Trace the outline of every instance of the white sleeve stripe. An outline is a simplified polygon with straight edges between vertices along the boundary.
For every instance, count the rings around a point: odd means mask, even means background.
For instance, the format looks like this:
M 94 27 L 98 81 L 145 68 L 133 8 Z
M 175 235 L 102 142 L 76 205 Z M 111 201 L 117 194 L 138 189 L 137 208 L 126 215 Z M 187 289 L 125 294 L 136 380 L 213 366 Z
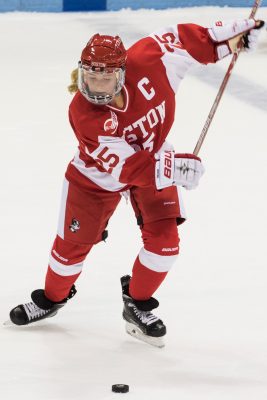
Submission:
M 174 255 L 162 256 L 151 252 L 143 248 L 142 248 L 139 253 L 139 259 L 142 265 L 156 272 L 168 272 L 171 268 L 176 260 L 178 256 L 179 255 Z
M 153 33 L 149 36 L 156 41 L 160 47 L 163 53 L 161 60 L 165 67 L 166 71 L 167 78 L 171 87 L 176 94 L 180 83 L 189 68 L 194 65 L 199 65 L 199 62 L 190 55 L 183 47 L 179 40 L 178 28 L 176 24 L 175 26 L 170 26 Z M 172 43 L 171 41 L 171 37 L 176 39 Z M 162 39 L 162 43 L 159 39 L 160 36 Z M 167 41 L 169 37 L 170 41 Z M 167 42 L 163 43 L 164 40 Z
M 118 191 L 124 188 L 127 185 L 121 183 L 108 173 L 106 172 L 102 172 L 96 167 L 86 167 L 85 163 L 80 157 L 80 152 L 78 151 L 75 155 L 74 159 L 71 163 L 80 173 L 100 187 L 106 190 L 113 192 Z
M 158 39 L 161 36 L 167 33 L 171 33 L 175 35 L 176 39 L 176 42 L 179 42 L 178 26 L 176 25 L 170 25 L 172 26 L 165 27 L 156 31 L 149 35 L 151 37 L 158 43 L 161 48 L 163 52 L 167 52 L 166 51 L 165 43 L 164 43 Z M 167 41 L 166 43 L 168 43 Z
M 50 254 L 49 264 L 50 268 L 57 274 L 61 276 L 70 276 L 75 275 L 81 272 L 83 267 L 83 263 L 79 263 L 71 265 L 66 265 L 59 262 L 51 255 Z
M 113 137 L 99 136 L 99 145 L 97 149 L 90 153 L 87 148 L 87 154 L 89 155 L 103 166 L 105 170 L 109 172 L 115 179 L 119 180 L 120 175 L 124 164 L 126 159 L 135 153 L 134 149 L 122 138 L 117 137 Z M 99 156 L 102 152 L 102 157 Z M 102 161 L 106 159 L 106 162 Z

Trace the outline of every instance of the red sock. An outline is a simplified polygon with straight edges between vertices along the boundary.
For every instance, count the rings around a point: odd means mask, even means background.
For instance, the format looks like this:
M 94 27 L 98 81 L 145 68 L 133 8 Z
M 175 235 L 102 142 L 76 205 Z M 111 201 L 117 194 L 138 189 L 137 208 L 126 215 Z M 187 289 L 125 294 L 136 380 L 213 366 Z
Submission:
M 130 282 L 129 291 L 130 296 L 137 300 L 148 300 L 158 288 L 167 275 L 167 272 L 157 272 L 150 269 L 141 264 L 140 260 L 138 255 L 133 266 L 132 274 L 132 278 Z
M 58 236 L 57 236 L 54 242 L 51 253 L 52 257 L 59 263 L 61 263 L 63 267 L 66 266 L 66 271 L 69 265 L 71 265 L 83 262 L 86 256 L 89 252 L 93 245 L 84 245 L 64 240 Z M 62 300 L 67 297 L 69 293 L 72 286 L 79 276 L 81 272 L 73 275 L 60 275 L 53 270 L 48 266 L 45 283 L 45 294 L 47 298 L 53 301 L 57 302 Z
M 74 283 L 78 278 L 80 274 L 80 273 L 75 275 L 67 276 L 61 276 L 57 274 L 48 266 L 47 275 L 46 273 L 45 290 L 45 296 L 50 300 L 55 301 L 53 302 L 58 302 L 64 299 L 69 295 L 70 289 Z

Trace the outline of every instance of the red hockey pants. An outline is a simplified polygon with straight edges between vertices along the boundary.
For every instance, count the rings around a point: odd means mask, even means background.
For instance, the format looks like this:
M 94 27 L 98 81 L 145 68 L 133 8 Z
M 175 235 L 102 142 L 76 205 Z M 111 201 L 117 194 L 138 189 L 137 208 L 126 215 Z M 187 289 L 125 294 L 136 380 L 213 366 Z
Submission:
M 45 285 L 45 295 L 53 301 L 60 301 L 68 295 L 71 287 L 77 279 L 82 271 L 84 261 L 91 248 L 106 237 L 106 227 L 121 198 L 120 193 L 100 190 L 97 186 L 96 190 L 84 190 L 69 182 L 65 178 L 63 188 L 57 235 L 52 247 Z M 132 278 L 130 282 L 130 293 L 133 298 L 139 300 L 145 300 L 150 298 L 160 285 L 175 261 L 179 251 L 179 241 L 177 225 L 184 221 L 184 216 L 180 205 L 177 188 L 174 186 L 157 192 L 153 187 L 145 188 L 134 188 L 130 190 L 131 201 L 141 232 L 144 245 L 141 249 L 135 261 L 132 271 Z

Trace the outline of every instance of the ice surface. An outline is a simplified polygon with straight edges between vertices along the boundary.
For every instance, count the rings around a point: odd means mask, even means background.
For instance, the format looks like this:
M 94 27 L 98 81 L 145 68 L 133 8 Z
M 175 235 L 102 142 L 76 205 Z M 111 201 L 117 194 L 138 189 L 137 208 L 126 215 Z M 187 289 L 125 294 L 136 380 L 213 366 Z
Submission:
M 141 246 L 141 240 L 130 205 L 123 200 L 109 225 L 109 240 L 93 249 L 86 262 L 83 274 L 77 284 L 78 294 L 57 317 L 30 327 L 0 327 L 0 398 L 7 400 L 101 400 L 110 400 L 123 396 L 133 400 L 152 400 L 165 398 L 169 400 L 265 400 L 267 395 L 267 273 L 266 269 L 267 209 L 267 131 L 266 127 L 267 93 L 267 33 L 263 31 L 258 52 L 240 56 L 201 153 L 206 171 L 198 190 L 183 193 L 189 220 L 180 229 L 182 255 L 157 294 L 161 303 L 158 313 L 166 323 L 168 330 L 165 349 L 153 348 L 126 335 L 121 315 L 120 275 L 131 272 L 131 266 Z M 0 41 L 1 73 L 0 77 L 1 135 L 0 202 L 1 228 L 1 287 L 0 320 L 5 321 L 12 306 L 29 300 L 31 290 L 43 286 L 49 251 L 56 229 L 62 180 L 66 166 L 76 150 L 76 141 L 67 120 L 67 110 L 71 97 L 66 90 L 70 72 L 76 65 L 81 49 L 91 35 L 96 32 L 121 35 L 127 46 L 161 26 L 182 22 L 210 23 L 216 20 L 248 16 L 249 9 L 208 7 L 159 11 L 124 11 L 108 13 L 44 14 L 13 13 L 0 15 Z M 177 97 L 177 114 L 170 138 L 178 151 L 192 152 L 230 59 L 217 65 L 192 71 L 183 82 Z M 130 384 L 130 392 L 125 395 L 110 393 L 113 382 Z M 267 19 L 267 8 L 258 11 L 258 18 Z

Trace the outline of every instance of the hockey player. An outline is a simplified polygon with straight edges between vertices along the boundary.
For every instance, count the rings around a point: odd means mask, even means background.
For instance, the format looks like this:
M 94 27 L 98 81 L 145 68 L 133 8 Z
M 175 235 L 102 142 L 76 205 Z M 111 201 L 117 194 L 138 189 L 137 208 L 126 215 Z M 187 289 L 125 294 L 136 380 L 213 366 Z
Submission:
M 94 35 L 83 49 L 78 66 L 78 83 L 71 87 L 77 91 L 69 107 L 69 120 L 79 143 L 78 151 L 67 167 L 63 188 L 58 230 L 51 252 L 44 288 L 32 292 L 32 301 L 18 306 L 11 310 L 10 319 L 14 324 L 24 325 L 55 315 L 76 292 L 74 284 L 82 270 L 84 260 L 93 246 L 107 237 L 106 227 L 121 198 L 121 194 L 129 193 L 144 243 L 134 263 L 131 277 L 127 275 L 121 278 L 124 307 L 122 316 L 127 322 L 127 330 L 130 334 L 157 346 L 162 346 L 162 339 L 166 332 L 165 324 L 151 312 L 160 304 L 152 295 L 163 281 L 179 254 L 179 239 L 177 226 L 185 220 L 178 186 L 188 189 L 196 188 L 203 173 L 202 161 L 192 154 L 178 154 L 165 140 L 174 122 L 175 104 L 175 94 L 187 70 L 193 65 L 215 63 L 234 51 L 241 37 L 246 48 L 254 48 L 262 22 L 251 19 L 226 23 L 219 22 L 208 28 L 192 24 L 180 24 L 162 29 L 140 40 L 126 51 L 119 36 Z

